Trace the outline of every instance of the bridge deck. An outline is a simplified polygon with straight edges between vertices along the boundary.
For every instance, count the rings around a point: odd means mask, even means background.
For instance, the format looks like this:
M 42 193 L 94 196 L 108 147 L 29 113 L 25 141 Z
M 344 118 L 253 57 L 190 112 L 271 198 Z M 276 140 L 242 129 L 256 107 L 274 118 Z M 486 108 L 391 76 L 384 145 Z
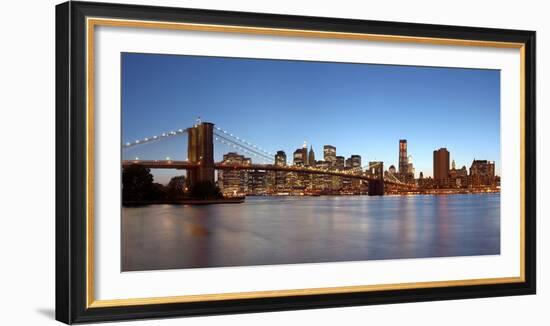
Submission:
M 312 167 L 287 166 L 283 166 L 268 164 L 249 164 L 245 165 L 241 164 L 228 164 L 219 162 L 214 164 L 214 168 L 218 170 L 253 170 L 292 172 L 311 174 L 329 175 L 347 178 L 358 179 L 368 181 L 377 181 L 381 179 L 375 177 L 358 174 L 352 171 L 330 170 Z M 123 160 L 121 165 L 126 166 L 134 164 L 139 164 L 145 167 L 153 169 L 184 169 L 186 170 L 199 168 L 200 164 L 187 161 L 153 160 Z M 387 179 L 384 179 L 384 183 L 412 189 L 416 189 L 416 185 L 407 184 Z

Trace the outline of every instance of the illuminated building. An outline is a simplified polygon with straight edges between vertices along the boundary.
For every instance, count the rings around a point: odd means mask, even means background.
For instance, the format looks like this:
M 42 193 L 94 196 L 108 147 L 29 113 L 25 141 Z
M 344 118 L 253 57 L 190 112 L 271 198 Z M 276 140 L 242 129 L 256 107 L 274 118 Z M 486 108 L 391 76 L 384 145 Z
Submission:
M 345 167 L 345 160 L 343 156 L 335 156 L 335 159 L 330 168 L 338 170 L 343 171 Z M 343 188 L 343 178 L 338 176 L 332 176 L 331 179 L 332 179 L 332 183 L 331 187 L 332 191 L 336 192 Z
M 495 165 L 494 161 L 482 160 L 476 160 L 474 159 L 470 168 L 470 177 L 471 179 L 470 184 L 473 186 L 488 186 L 496 184 L 495 173 Z
M 344 170 L 345 166 L 345 158 L 342 156 L 336 156 L 335 167 L 335 168 L 340 170 Z
M 317 174 L 319 175 L 315 175 L 314 182 L 314 188 L 320 190 L 324 193 L 330 193 L 332 190 L 332 176 L 325 174 Z M 330 163 L 323 160 L 320 160 L 316 161 L 316 168 L 320 169 L 327 170 L 331 167 Z
M 306 165 L 307 157 L 307 149 L 303 148 L 297 148 L 293 154 L 293 165 L 298 166 L 302 166 Z
M 281 171 L 275 171 L 274 174 L 273 186 L 272 191 L 277 193 L 281 193 L 286 191 L 287 187 L 287 172 Z M 275 162 L 274 162 L 276 166 L 287 166 L 287 157 L 284 151 L 281 150 L 276 152 L 275 158 Z
M 289 179 L 290 187 L 295 190 L 299 190 L 303 191 L 310 184 L 309 179 L 309 175 L 302 173 L 297 173 L 293 172 L 288 174 Z M 293 155 L 293 166 L 306 166 L 307 164 L 308 154 L 306 142 L 305 141 L 303 147 L 296 149 Z
M 345 168 L 350 168 L 351 170 L 352 164 L 351 158 L 352 157 L 348 158 L 345 161 Z
M 399 158 L 398 169 L 396 177 L 403 182 L 408 183 L 414 183 L 414 168 L 412 164 L 412 156 L 407 156 L 408 147 L 406 138 L 399 140 Z
M 435 183 L 440 186 L 444 187 L 448 185 L 449 177 L 450 153 L 446 148 L 441 148 L 437 150 L 434 150 L 433 155 L 433 178 Z
M 359 155 L 351 155 L 350 160 L 351 165 L 351 169 L 354 174 L 361 174 L 363 173 L 362 169 L 361 160 L 361 156 Z M 360 179 L 354 178 L 352 179 L 351 180 L 351 185 L 354 192 L 358 192 L 362 183 Z
M 275 156 L 274 164 L 278 166 L 286 166 L 287 161 L 287 157 L 285 152 L 281 150 L 278 150 Z
M 408 183 L 410 184 L 414 184 L 415 180 L 415 172 L 412 160 L 412 156 L 410 154 L 407 158 L 407 169 L 405 174 L 401 175 L 401 178 L 402 182 Z
M 249 172 L 245 170 L 220 170 L 218 173 L 218 186 L 223 194 L 226 196 L 242 195 L 248 193 L 248 176 Z M 230 164 L 249 165 L 251 164 L 251 159 L 234 152 L 229 152 L 223 156 L 223 160 L 222 163 Z
M 407 170 L 407 174 L 412 174 L 414 179 L 414 169 L 412 159 L 412 155 L 409 155 L 408 158 Z
M 456 169 L 456 164 L 454 160 L 453 160 L 451 165 L 452 167 L 450 171 L 449 172 L 449 176 L 450 186 L 454 188 L 462 188 L 467 186 L 468 180 L 468 173 L 466 167 L 467 166 L 464 166 L 460 169 Z
M 398 171 L 400 175 L 404 175 L 407 173 L 408 169 L 407 145 L 407 141 L 406 139 L 402 139 L 400 140 L 399 141 L 399 160 Z
M 332 167 L 336 162 L 336 147 L 335 147 L 331 145 L 324 145 L 323 152 L 323 157 L 324 161 L 329 163 Z
M 264 171 L 250 171 L 248 174 L 248 182 L 247 195 L 265 195 L 267 192 L 267 173 Z
M 361 156 L 359 155 L 351 155 L 350 159 L 351 161 L 351 167 L 354 169 L 360 169 L 361 167 Z
M 308 165 L 313 166 L 315 166 L 316 165 L 315 156 L 312 146 L 310 146 L 310 148 L 308 156 Z
M 344 169 L 342 170 L 351 171 L 351 157 L 349 157 L 344 161 L 344 157 L 342 156 L 336 156 L 336 157 L 338 163 L 337 165 L 341 167 L 342 165 L 342 161 L 346 162 L 344 164 Z M 342 178 L 342 189 L 344 192 L 349 193 L 353 192 L 351 178 Z
M 426 183 L 425 184 L 424 174 L 421 170 L 420 173 L 418 175 L 418 186 L 422 188 L 425 187 Z

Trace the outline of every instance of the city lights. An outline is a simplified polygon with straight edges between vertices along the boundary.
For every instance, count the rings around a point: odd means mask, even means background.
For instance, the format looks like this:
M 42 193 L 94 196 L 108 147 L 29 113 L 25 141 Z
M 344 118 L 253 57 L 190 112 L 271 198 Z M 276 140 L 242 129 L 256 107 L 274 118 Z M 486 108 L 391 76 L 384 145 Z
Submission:
M 134 161 L 152 168 L 169 168 L 192 169 L 209 166 L 218 170 L 217 184 L 224 194 L 236 193 L 241 194 L 272 195 L 281 193 L 288 194 L 380 194 L 438 194 L 480 192 L 494 192 L 500 190 L 500 178 L 495 175 L 495 161 L 474 159 L 469 173 L 465 166 L 457 170 L 454 160 L 450 169 L 450 153 L 445 147 L 434 151 L 434 177 L 424 178 L 422 172 L 416 177 L 411 155 L 407 152 L 407 139 L 399 139 L 398 170 L 392 165 L 385 171 L 383 161 L 371 161 L 365 165 L 361 165 L 361 155 L 352 155 L 347 159 L 342 156 L 337 156 L 337 146 L 323 145 L 323 159 L 316 161 L 313 147 L 307 148 L 306 143 L 294 151 L 291 162 L 285 152 L 281 150 L 274 154 L 220 127 L 212 127 L 211 131 L 213 140 L 230 148 L 260 160 L 263 164 L 252 163 L 251 159 L 235 152 L 226 153 L 220 163 L 206 162 L 201 154 L 195 163 L 187 158 L 183 161 L 173 161 L 167 156 L 164 161 L 140 161 L 137 156 Z M 186 133 L 188 129 L 177 130 L 125 143 L 123 148 L 140 145 Z M 202 130 L 204 122 L 191 128 Z

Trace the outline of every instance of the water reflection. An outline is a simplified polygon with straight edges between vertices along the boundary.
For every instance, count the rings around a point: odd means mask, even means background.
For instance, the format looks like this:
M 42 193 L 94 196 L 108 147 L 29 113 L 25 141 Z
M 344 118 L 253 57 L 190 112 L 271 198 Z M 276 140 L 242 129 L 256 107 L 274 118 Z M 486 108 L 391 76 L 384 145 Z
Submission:
M 161 205 L 122 209 L 122 271 L 186 268 L 345 261 L 383 259 L 500 254 L 500 194 L 478 194 L 480 195 L 352 197 L 264 197 L 248 198 L 244 204 L 228 204 L 204 206 L 183 206 Z

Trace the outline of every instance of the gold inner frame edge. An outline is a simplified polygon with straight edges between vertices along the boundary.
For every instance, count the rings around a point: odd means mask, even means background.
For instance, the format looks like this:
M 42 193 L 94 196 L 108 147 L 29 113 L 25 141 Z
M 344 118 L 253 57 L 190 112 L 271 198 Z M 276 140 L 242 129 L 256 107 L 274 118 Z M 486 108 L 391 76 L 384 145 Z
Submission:
M 525 87 L 525 44 L 521 43 L 407 36 L 353 33 L 307 30 L 207 24 L 183 23 L 86 17 L 86 114 L 87 120 L 86 157 L 86 196 L 87 200 L 86 217 L 86 308 L 92 308 L 177 303 L 239 299 L 267 298 L 293 296 L 398 290 L 407 289 L 498 284 L 525 282 Z M 118 299 L 96 300 L 94 294 L 94 182 L 94 73 L 94 36 L 95 26 L 106 26 L 216 32 L 298 37 L 309 37 L 389 42 L 398 42 L 439 45 L 505 48 L 520 49 L 520 180 L 520 277 L 510 277 L 403 283 L 296 289 L 207 294 Z

